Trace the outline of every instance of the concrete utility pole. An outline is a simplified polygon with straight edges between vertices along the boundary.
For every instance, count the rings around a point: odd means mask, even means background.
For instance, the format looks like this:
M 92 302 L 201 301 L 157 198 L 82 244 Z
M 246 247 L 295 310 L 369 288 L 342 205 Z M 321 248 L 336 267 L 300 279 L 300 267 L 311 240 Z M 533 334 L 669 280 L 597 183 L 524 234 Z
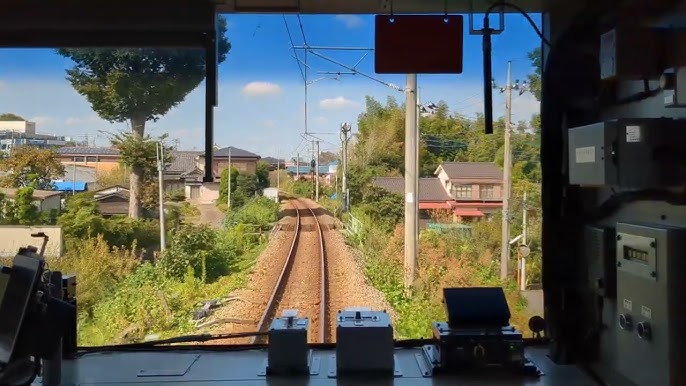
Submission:
M 231 147 L 229 147 L 228 150 L 228 167 L 227 188 L 227 210 L 230 209 L 231 205 L 231 176 L 232 172 L 231 161 Z
M 506 280 L 508 273 L 508 262 L 510 255 L 510 246 L 509 248 L 510 235 L 509 208 L 511 196 L 511 170 L 512 166 L 510 142 L 511 132 L 511 118 L 512 108 L 511 104 L 512 98 L 511 69 L 511 61 L 508 61 L 506 86 L 505 85 L 506 111 L 505 123 L 504 158 L 503 187 L 502 230 L 501 243 L 500 280 Z
M 528 218 L 527 196 L 525 191 L 523 197 L 522 230 L 522 245 L 527 245 L 527 222 Z M 526 256 L 522 255 L 521 260 L 521 266 L 520 289 L 522 291 L 526 290 Z
M 72 195 L 76 194 L 75 193 L 75 189 L 76 171 L 76 157 L 74 157 L 73 167 L 72 184 Z
M 415 278 L 417 250 L 417 240 L 418 236 L 417 227 L 417 116 L 418 109 L 417 98 L 417 74 L 407 74 L 405 92 L 406 100 L 405 137 L 405 170 L 404 174 L 405 192 L 404 246 L 404 260 L 405 286 L 407 290 L 412 286 Z
M 351 124 L 347 122 L 341 123 L 342 158 L 342 179 L 343 211 L 346 212 L 349 210 L 349 194 L 347 186 L 347 174 L 348 168 L 347 163 L 348 153 L 347 149 L 349 138 L 348 136 L 351 130 Z
M 277 169 L 276 167 L 277 175 L 277 193 L 280 189 L 280 161 L 279 156 L 277 151 Z
M 315 161 L 316 159 L 315 174 L 316 183 L 315 188 L 315 201 L 318 202 L 319 200 L 319 177 L 320 155 L 320 144 L 318 139 L 316 142 L 315 140 L 316 146 L 316 156 Z
M 162 143 L 158 141 L 157 146 L 157 163 L 158 169 L 159 191 L 159 211 L 160 233 L 160 251 L 164 252 L 166 248 L 166 234 L 165 223 L 164 200 L 164 184 L 163 180 L 165 164 L 164 166 L 164 148 Z

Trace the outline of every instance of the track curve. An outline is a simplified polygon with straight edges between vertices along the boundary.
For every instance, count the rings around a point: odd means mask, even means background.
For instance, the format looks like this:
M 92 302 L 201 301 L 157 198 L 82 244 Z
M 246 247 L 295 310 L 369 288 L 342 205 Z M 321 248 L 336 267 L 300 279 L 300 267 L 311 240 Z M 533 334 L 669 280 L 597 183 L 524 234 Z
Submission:
M 300 313 L 299 317 L 308 317 L 310 321 L 310 331 L 317 331 L 316 336 L 310 335 L 308 341 L 322 343 L 326 341 L 328 325 L 327 318 L 327 265 L 322 228 L 316 213 L 307 203 L 296 198 L 290 200 L 296 212 L 296 221 L 293 238 L 285 262 L 262 315 L 258 323 L 257 330 L 265 333 L 269 328 L 278 311 L 290 308 L 298 309 Z M 260 336 L 252 338 L 252 343 L 262 343 L 267 338 Z M 318 303 L 318 310 L 314 309 L 312 302 Z M 318 271 L 312 271 L 314 266 L 319 266 Z M 315 275 L 319 275 L 319 280 L 315 280 Z

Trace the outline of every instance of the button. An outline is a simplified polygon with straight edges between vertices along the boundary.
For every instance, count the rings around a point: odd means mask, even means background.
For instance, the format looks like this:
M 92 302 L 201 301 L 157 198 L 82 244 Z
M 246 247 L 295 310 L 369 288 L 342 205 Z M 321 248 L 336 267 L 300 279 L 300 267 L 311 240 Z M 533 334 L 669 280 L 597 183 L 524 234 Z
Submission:
M 651 339 L 651 335 L 652 333 L 650 323 L 646 322 L 641 322 L 637 324 L 637 333 L 640 338 L 645 340 L 649 340 Z
M 619 317 L 619 325 L 621 329 L 626 330 L 631 330 L 632 328 L 632 320 L 631 315 L 627 314 L 620 314 Z

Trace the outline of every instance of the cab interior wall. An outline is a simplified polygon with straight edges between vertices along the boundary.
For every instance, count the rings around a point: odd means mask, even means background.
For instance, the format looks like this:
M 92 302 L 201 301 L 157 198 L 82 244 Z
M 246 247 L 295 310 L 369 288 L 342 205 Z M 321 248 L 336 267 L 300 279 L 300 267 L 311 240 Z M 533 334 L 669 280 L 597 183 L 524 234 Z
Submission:
M 594 293 L 594 278 L 602 268 L 603 262 L 590 255 L 584 248 L 584 225 L 613 228 L 617 222 L 639 222 L 678 226 L 686 226 L 686 208 L 679 199 L 669 201 L 658 198 L 648 198 L 628 201 L 611 210 L 601 210 L 604 202 L 624 192 L 619 188 L 583 188 L 567 185 L 569 180 L 567 160 L 567 133 L 570 128 L 617 118 L 684 118 L 686 111 L 682 108 L 666 108 L 663 91 L 641 101 L 614 106 L 599 107 L 597 96 L 601 86 L 599 62 L 600 35 L 618 24 L 649 25 L 667 17 L 677 21 L 686 17 L 682 2 L 662 1 L 648 12 L 640 13 L 640 2 L 613 2 L 617 8 L 611 10 L 606 2 L 567 2 L 548 7 L 544 20 L 553 45 L 553 54 L 544 46 L 544 66 L 542 114 L 543 129 L 542 146 L 544 220 L 543 225 L 543 277 L 546 307 L 546 317 L 555 341 L 550 356 L 561 362 L 590 362 L 601 372 L 615 368 L 617 351 L 614 339 L 618 328 L 617 313 L 617 299 L 599 298 Z M 644 81 L 619 81 L 616 86 L 616 97 L 621 98 L 644 91 Z M 648 83 L 651 89 L 658 88 L 658 79 L 650 79 Z M 593 8 L 608 8 L 604 11 L 587 12 Z M 663 189 L 664 196 L 676 195 Z M 676 51 L 686 48 L 677 46 L 670 48 Z M 597 328 L 597 320 L 602 320 L 602 328 Z

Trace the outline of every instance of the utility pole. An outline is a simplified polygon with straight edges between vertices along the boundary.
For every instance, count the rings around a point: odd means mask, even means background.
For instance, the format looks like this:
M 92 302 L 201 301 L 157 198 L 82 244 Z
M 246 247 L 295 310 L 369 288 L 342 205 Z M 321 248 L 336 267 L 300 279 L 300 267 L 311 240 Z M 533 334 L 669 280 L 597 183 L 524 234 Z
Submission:
M 299 166 L 300 168 L 300 158 L 299 153 L 297 153 L 296 162 L 296 181 L 299 181 L 300 179 Z
M 72 195 L 76 194 L 75 193 L 75 189 L 76 171 L 76 157 L 74 157 L 73 167 L 72 184 Z
M 280 161 L 279 156 L 277 151 L 277 169 L 276 167 L 277 175 L 277 193 L 280 189 Z
M 165 223 L 164 200 L 164 193 L 163 189 L 164 185 L 163 179 L 165 166 L 164 163 L 164 148 L 162 143 L 158 141 L 157 146 L 157 163 L 158 169 L 159 191 L 159 212 L 160 234 L 160 251 L 164 252 L 166 248 L 166 236 Z
M 525 191 L 523 197 L 522 229 L 522 244 L 527 246 L 527 222 L 528 218 L 527 196 Z M 521 260 L 521 266 L 520 289 L 522 291 L 526 290 L 526 256 L 522 255 Z
M 347 122 L 341 123 L 342 158 L 342 179 L 343 211 L 346 212 L 349 210 L 349 204 L 347 184 L 347 169 L 348 171 L 347 160 L 348 154 L 347 147 L 349 139 L 348 136 L 351 130 L 351 124 Z
M 231 207 L 231 177 L 232 173 L 231 156 L 231 148 L 229 145 L 228 150 L 228 164 L 227 185 L 227 209 L 228 211 Z
M 505 123 L 504 158 L 503 187 L 502 227 L 501 243 L 500 280 L 506 280 L 508 273 L 508 262 L 510 255 L 510 245 L 509 247 L 510 235 L 509 208 L 511 195 L 511 169 L 512 165 L 510 144 L 511 130 L 511 103 L 512 99 L 511 70 L 511 61 L 508 61 L 506 86 L 505 85 L 506 111 Z
M 316 156 L 315 161 L 316 159 L 315 174 L 316 183 L 315 188 L 315 201 L 318 202 L 319 200 L 319 177 L 320 155 L 320 145 L 319 140 L 315 140 L 316 146 Z
M 406 291 L 412 286 L 414 281 L 416 268 L 417 242 L 418 235 L 417 230 L 417 176 L 417 114 L 418 110 L 417 103 L 417 74 L 408 74 L 406 80 L 405 96 L 406 100 L 405 135 L 405 170 L 404 174 L 405 194 L 404 242 L 404 262 L 405 284 Z

